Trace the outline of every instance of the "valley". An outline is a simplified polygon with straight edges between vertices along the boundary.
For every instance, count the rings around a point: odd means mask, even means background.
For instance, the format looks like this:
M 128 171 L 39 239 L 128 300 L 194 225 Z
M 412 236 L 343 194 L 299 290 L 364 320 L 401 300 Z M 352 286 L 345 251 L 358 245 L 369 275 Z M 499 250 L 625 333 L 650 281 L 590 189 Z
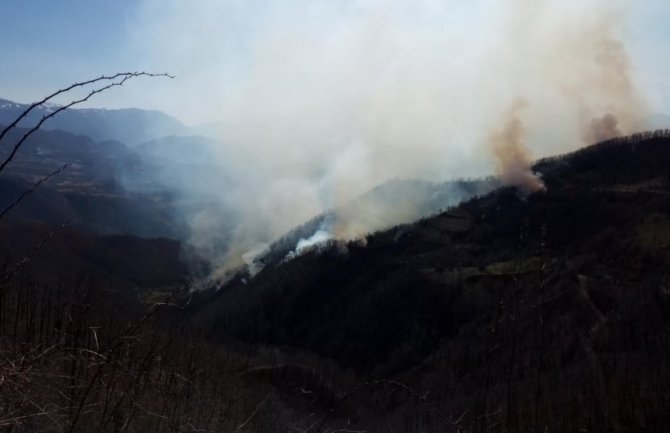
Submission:
M 670 193 L 670 137 L 665 130 L 610 140 L 572 153 L 537 161 L 532 171 L 540 173 L 547 190 L 528 195 L 490 179 L 436 184 L 397 180 L 357 199 L 367 203 L 393 202 L 404 195 L 424 207 L 416 222 L 400 223 L 365 236 L 364 241 L 324 240 L 287 257 L 297 245 L 347 209 L 326 213 L 287 233 L 257 257 L 257 273 L 241 267 L 225 280 L 193 292 L 194 268 L 205 272 L 208 264 L 187 257 L 188 230 L 169 217 L 171 208 L 183 206 L 179 194 L 146 177 L 142 190 L 127 191 L 113 166 L 119 163 L 143 167 L 143 160 L 122 144 L 108 145 L 62 132 L 43 132 L 1 180 L 6 203 L 55 165 L 74 164 L 29 196 L 2 221 L 2 256 L 6 263 L 0 308 L 5 385 L 0 405 L 8 413 L 29 413 L 31 404 L 49 415 L 32 415 L 25 429 L 49 428 L 56 420 L 87 429 L 113 429 L 119 419 L 132 416 L 137 429 L 202 426 L 218 430 L 299 431 L 609 431 L 613 429 L 664 431 L 668 408 L 664 396 L 670 373 L 664 361 L 670 348 L 668 316 Z M 449 200 L 455 190 L 463 202 Z

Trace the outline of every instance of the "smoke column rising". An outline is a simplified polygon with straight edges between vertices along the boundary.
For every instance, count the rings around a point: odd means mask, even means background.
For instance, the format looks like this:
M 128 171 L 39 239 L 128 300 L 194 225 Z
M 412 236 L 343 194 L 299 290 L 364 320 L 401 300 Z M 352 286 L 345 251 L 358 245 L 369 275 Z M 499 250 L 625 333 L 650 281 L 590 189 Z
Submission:
M 207 0 L 193 4 L 174 0 L 143 0 L 131 38 L 142 43 L 136 49 L 152 68 L 176 74 L 177 96 L 170 95 L 183 111 L 198 119 L 203 113 L 219 123 L 220 163 L 236 172 L 238 183 L 212 191 L 239 214 L 229 248 L 212 258 L 225 270 L 245 262 L 245 253 L 260 248 L 323 210 L 341 207 L 362 193 L 391 178 L 415 178 L 435 180 L 483 175 L 496 171 L 507 183 L 535 191 L 543 185 L 529 170 L 533 155 L 544 156 L 561 152 L 616 134 L 632 132 L 636 120 L 647 115 L 644 99 L 635 86 L 635 71 L 626 52 L 624 35 L 627 0 L 474 0 L 470 2 L 451 0 L 363 0 L 263 1 Z M 402 221 L 401 215 L 414 215 L 412 204 L 399 202 L 389 207 L 341 212 L 334 226 L 334 237 L 353 237 L 384 226 L 383 222 Z M 192 230 L 203 238 L 215 228 L 207 223 L 215 218 L 194 219 Z M 521 96 L 528 106 L 509 109 L 509 102 Z M 194 173 L 192 182 L 203 181 Z M 156 99 L 169 97 L 157 92 Z
M 609 139 L 622 134 L 633 133 L 642 118 L 650 113 L 645 99 L 638 89 L 634 77 L 634 68 L 624 45 L 617 37 L 614 23 L 618 22 L 616 13 L 605 10 L 590 27 L 577 29 L 562 41 L 560 49 L 566 57 L 572 55 L 576 60 L 571 64 L 572 70 L 565 72 L 559 83 L 566 97 L 574 104 L 579 115 L 581 134 L 584 145 Z
M 506 114 L 506 120 L 503 129 L 493 132 L 490 137 L 493 153 L 496 158 L 496 173 L 504 184 L 517 187 L 527 193 L 531 193 L 546 190 L 545 186 L 538 176 L 532 172 L 531 167 L 533 160 L 530 150 L 525 143 L 526 135 L 525 128 L 521 116 L 523 110 L 527 108 L 527 101 L 520 99 L 515 102 Z

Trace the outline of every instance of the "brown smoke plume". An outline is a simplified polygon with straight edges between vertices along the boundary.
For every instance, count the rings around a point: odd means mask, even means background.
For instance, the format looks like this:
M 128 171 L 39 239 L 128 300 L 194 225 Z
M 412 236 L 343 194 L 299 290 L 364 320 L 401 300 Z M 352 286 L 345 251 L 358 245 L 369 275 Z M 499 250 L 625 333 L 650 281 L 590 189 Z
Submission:
M 615 35 L 616 16 L 610 14 L 602 17 L 593 23 L 573 32 L 564 46 L 562 56 L 575 59 L 569 63 L 573 73 L 561 78 L 566 96 L 576 104 L 581 126 L 581 136 L 585 144 L 591 144 L 634 132 L 639 120 L 648 114 L 648 107 L 635 82 L 633 65 L 625 46 Z
M 489 138 L 496 161 L 496 172 L 504 184 L 517 187 L 527 193 L 547 190 L 544 183 L 531 169 L 533 159 L 532 154 L 525 142 L 526 132 L 521 113 L 528 105 L 527 101 L 522 98 L 513 103 L 511 107 L 505 115 L 506 119 L 504 127 L 490 134 Z
M 606 101 L 603 109 L 614 111 L 601 116 L 596 116 L 584 124 L 583 138 L 586 144 L 590 144 L 610 139 L 632 131 L 634 122 L 644 114 L 639 112 L 642 105 L 641 100 L 632 78 L 632 66 L 628 55 L 623 44 L 609 37 L 604 37 L 598 44 L 594 57 L 594 61 L 598 72 L 596 85 L 595 89 L 600 93 L 596 96 Z
M 623 135 L 623 133 L 618 124 L 618 119 L 612 114 L 608 113 L 601 117 L 592 118 L 584 132 L 583 139 L 585 143 L 596 143 L 604 141 Z
M 131 27 L 140 33 L 128 40 L 143 41 L 142 54 L 155 69 L 167 69 L 179 76 L 181 85 L 154 89 L 156 101 L 180 101 L 170 105 L 190 116 L 200 113 L 214 116 L 191 121 L 221 120 L 217 137 L 223 142 L 216 159 L 223 172 L 239 172 L 230 186 L 212 185 L 210 194 L 238 216 L 229 250 L 212 252 L 214 266 L 233 267 L 259 245 L 271 243 L 291 228 L 328 209 L 339 209 L 359 195 L 390 179 L 417 178 L 439 182 L 454 177 L 487 175 L 494 168 L 505 182 L 531 192 L 544 189 L 542 181 L 531 172 L 532 154 L 544 156 L 571 151 L 577 147 L 635 131 L 637 121 L 648 114 L 635 82 L 637 76 L 625 47 L 626 25 L 634 24 L 629 10 L 645 8 L 632 0 L 494 0 L 467 2 L 456 0 L 347 0 L 339 2 L 328 0 L 268 0 L 263 12 L 236 0 L 203 0 L 195 3 L 176 0 L 138 0 L 146 5 L 138 24 Z M 415 218 L 418 208 L 406 202 L 358 207 L 338 213 L 331 235 L 336 238 L 350 238 Z M 221 218 L 213 213 L 211 217 L 191 220 L 194 245 L 206 245 Z M 520 95 L 527 97 L 533 110 L 516 106 L 507 111 L 507 104 Z M 181 176 L 189 182 L 210 185 L 210 180 L 191 171 Z

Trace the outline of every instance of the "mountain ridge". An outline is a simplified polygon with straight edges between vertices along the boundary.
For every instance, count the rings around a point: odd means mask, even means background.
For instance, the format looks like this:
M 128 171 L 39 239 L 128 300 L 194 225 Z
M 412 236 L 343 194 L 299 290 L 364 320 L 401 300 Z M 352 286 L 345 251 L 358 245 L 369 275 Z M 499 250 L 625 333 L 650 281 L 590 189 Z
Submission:
M 416 361 L 422 351 L 393 355 L 398 348 L 412 341 L 424 341 L 428 348 L 458 329 L 457 311 L 467 311 L 467 306 L 453 304 L 463 302 L 464 291 L 454 282 L 507 280 L 505 269 L 516 265 L 528 270 L 518 275 L 536 275 L 539 254 L 545 254 L 559 280 L 564 281 L 556 267 L 563 260 L 560 251 L 588 261 L 594 252 L 613 242 L 606 256 L 618 261 L 627 250 L 639 258 L 645 246 L 638 241 L 637 230 L 653 230 L 667 218 L 670 204 L 670 138 L 663 133 L 653 136 L 615 140 L 564 156 L 541 161 L 534 167 L 543 173 L 549 192 L 520 199 L 513 188 L 504 188 L 466 202 L 444 213 L 369 236 L 365 247 L 352 242 L 341 246 L 333 244 L 297 257 L 287 263 L 270 263 L 252 279 L 235 279 L 214 293 L 200 294 L 192 312 L 211 336 L 228 335 L 248 341 L 295 346 L 337 359 L 346 365 L 382 371 L 394 371 L 413 362 L 401 361 L 404 355 Z M 400 329 L 379 333 L 395 342 L 376 351 L 367 347 L 372 341 L 364 329 L 376 323 L 395 323 Z M 646 216 L 632 205 L 639 201 L 649 208 L 659 208 L 660 222 L 647 227 Z M 438 297 L 425 305 L 421 297 L 414 299 L 412 286 Z M 392 319 L 392 310 L 412 315 L 404 326 Z M 369 315 L 384 305 L 388 307 L 388 320 Z M 525 245 L 535 245 L 520 257 L 517 250 L 520 235 Z M 615 242 L 612 227 L 620 227 L 626 242 Z M 416 326 L 423 332 L 409 339 L 406 326 Z M 451 311 L 448 322 L 440 322 L 440 311 Z M 385 297 L 393 293 L 398 297 L 395 304 Z M 347 308 L 362 309 L 357 313 L 346 313 Z M 574 226 L 566 221 L 584 221 Z M 430 306 L 441 305 L 436 311 Z
M 157 110 L 146 110 L 135 108 L 108 109 L 102 108 L 71 108 L 50 119 L 41 128 L 45 130 L 53 130 L 60 129 L 81 135 L 85 135 L 99 141 L 106 140 L 116 140 L 132 146 L 165 135 L 193 135 L 194 131 L 176 118 Z M 14 121 L 31 104 L 22 104 L 0 98 L 0 124 L 8 124 Z M 53 111 L 58 104 L 36 106 L 19 124 L 20 127 L 29 127 L 35 124 L 45 115 Z

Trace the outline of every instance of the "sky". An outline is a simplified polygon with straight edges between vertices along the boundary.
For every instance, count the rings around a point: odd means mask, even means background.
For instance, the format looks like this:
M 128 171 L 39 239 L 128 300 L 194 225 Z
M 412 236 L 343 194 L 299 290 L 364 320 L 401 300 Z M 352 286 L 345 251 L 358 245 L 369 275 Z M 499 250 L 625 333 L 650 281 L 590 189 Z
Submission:
M 73 82 L 96 76 L 129 68 L 136 69 L 138 62 L 128 55 L 128 26 L 136 12 L 136 2 L 128 0 L 102 1 L 64 0 L 60 1 L 38 0 L 23 1 L 19 0 L 4 0 L 0 17 L 0 49 L 3 54 L 3 60 L 0 69 L 0 97 L 26 102 L 40 97 Z M 108 101 L 98 100 L 100 104 L 120 102 L 111 97 Z
M 117 71 L 146 70 L 154 72 L 168 72 L 178 77 L 174 82 L 137 82 L 99 97 L 89 105 L 111 107 L 132 106 L 162 110 L 192 124 L 222 120 L 213 105 L 233 92 L 252 61 L 257 37 L 278 22 L 304 27 L 308 38 L 322 32 L 335 32 L 343 14 L 350 20 L 353 9 L 374 8 L 383 2 L 376 0 L 363 1 L 341 0 L 326 2 L 322 1 L 228 0 L 219 1 L 203 0 L 191 2 L 176 0 L 4 0 L 0 23 L 0 48 L 3 58 L 0 68 L 0 97 L 27 102 L 72 82 Z M 667 54 L 670 41 L 670 2 L 662 0 L 629 1 L 626 6 L 623 32 L 636 69 L 639 86 L 643 89 L 655 111 L 670 113 L 670 58 Z M 392 1 L 388 2 L 389 8 L 403 10 L 400 15 L 389 13 L 378 17 L 380 23 L 388 18 L 400 33 L 405 25 L 429 31 L 442 26 L 452 27 L 455 37 L 461 31 L 464 43 L 477 43 L 469 33 L 482 30 L 469 17 L 506 6 L 507 0 L 441 1 Z M 423 7 L 431 13 L 416 12 Z

